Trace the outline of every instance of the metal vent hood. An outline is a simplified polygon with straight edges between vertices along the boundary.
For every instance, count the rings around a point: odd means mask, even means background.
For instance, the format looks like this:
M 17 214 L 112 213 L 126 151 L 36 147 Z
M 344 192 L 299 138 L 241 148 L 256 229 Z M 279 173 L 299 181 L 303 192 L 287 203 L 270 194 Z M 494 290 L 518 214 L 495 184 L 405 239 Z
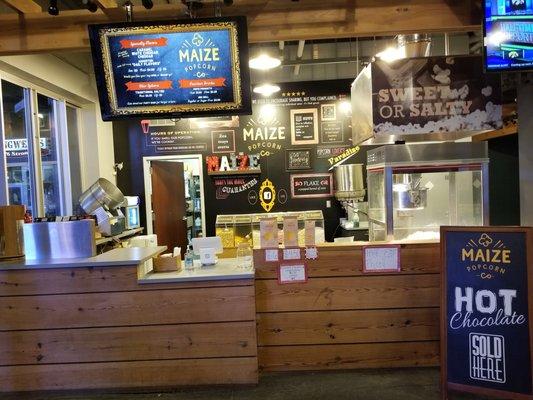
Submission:
M 500 75 L 484 74 L 481 56 L 440 56 L 404 58 L 393 61 L 375 60 L 364 68 L 354 81 L 351 88 L 353 144 L 385 144 L 399 141 L 414 142 L 431 140 L 438 141 L 455 140 L 478 133 L 502 128 Z M 416 38 L 399 38 L 399 42 L 407 43 L 404 48 L 405 54 L 413 55 L 426 54 L 429 50 L 429 42 L 420 37 Z

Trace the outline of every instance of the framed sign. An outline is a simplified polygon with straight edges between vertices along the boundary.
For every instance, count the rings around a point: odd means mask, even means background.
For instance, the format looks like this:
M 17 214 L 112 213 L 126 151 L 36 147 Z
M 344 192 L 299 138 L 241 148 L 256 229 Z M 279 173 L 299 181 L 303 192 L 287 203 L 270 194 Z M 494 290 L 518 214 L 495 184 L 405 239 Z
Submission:
M 291 198 L 314 198 L 329 197 L 333 196 L 333 178 L 331 173 L 317 173 L 313 174 L 295 174 L 291 175 Z
M 267 262 L 278 262 L 279 260 L 279 250 L 278 248 L 274 248 L 272 249 L 265 249 L 264 252 L 264 261 Z
M 288 263 L 286 262 L 279 265 L 278 270 L 278 284 L 304 283 L 308 281 L 307 273 L 307 267 L 305 262 L 294 262 Z
M 293 248 L 284 248 L 282 252 L 284 261 L 297 260 L 301 260 L 302 256 L 301 254 L 301 250 L 298 246 Z
M 291 144 L 295 145 L 318 144 L 318 135 L 319 131 L 318 124 L 318 113 L 316 108 L 310 108 L 308 109 L 298 109 L 290 110 L 291 132 Z
M 211 132 L 213 153 L 235 153 L 235 130 L 220 130 Z
M 375 246 L 363 246 L 362 250 L 363 254 L 363 273 L 379 273 L 398 272 L 401 270 L 400 253 L 401 245 L 377 245 Z
M 467 392 L 481 395 L 512 399 L 533 399 L 533 360 L 531 354 L 533 346 L 533 332 L 531 322 L 533 315 L 533 297 L 530 292 L 533 287 L 533 228 L 507 227 L 441 227 L 442 285 L 441 296 L 441 374 L 442 398 L 446 399 L 448 390 Z
M 322 104 L 321 107 L 321 117 L 322 121 L 335 121 L 336 119 L 336 106 L 335 102 L 330 104 Z
M 312 151 L 309 147 L 304 149 L 287 149 L 285 152 L 285 162 L 287 171 L 298 170 L 305 170 L 312 169 L 312 163 L 311 159 L 312 155 Z

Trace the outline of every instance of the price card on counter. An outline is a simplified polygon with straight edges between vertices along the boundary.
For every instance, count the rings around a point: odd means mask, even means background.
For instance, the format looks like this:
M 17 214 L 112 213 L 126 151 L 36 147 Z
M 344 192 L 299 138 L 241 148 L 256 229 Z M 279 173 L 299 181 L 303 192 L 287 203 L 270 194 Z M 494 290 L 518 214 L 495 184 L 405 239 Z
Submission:
M 279 266 L 278 271 L 278 283 L 281 284 L 299 283 L 303 283 L 307 282 L 307 268 L 305 263 L 300 262 L 298 263 L 284 263 Z
M 364 246 L 362 250 L 363 252 L 363 273 L 376 273 L 399 272 L 401 268 L 400 259 L 400 245 L 378 245 L 376 246 Z
M 288 260 L 299 260 L 302 258 L 301 253 L 301 249 L 297 247 L 295 248 L 287 248 L 283 249 L 283 260 L 287 261 Z
M 279 249 L 266 249 L 264 250 L 265 258 L 265 262 L 278 262 L 279 260 Z

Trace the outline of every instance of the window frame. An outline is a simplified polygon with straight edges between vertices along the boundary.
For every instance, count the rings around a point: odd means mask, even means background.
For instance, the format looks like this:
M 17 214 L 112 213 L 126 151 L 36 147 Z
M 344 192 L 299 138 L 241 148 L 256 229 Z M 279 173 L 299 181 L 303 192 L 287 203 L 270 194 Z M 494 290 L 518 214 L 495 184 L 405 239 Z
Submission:
M 9 188 L 7 176 L 7 155 L 5 149 L 5 136 L 4 109 L 2 87 L 2 82 L 5 81 L 18 86 L 24 90 L 24 99 L 29 110 L 26 114 L 26 137 L 28 141 L 28 161 L 30 169 L 30 179 L 34 216 L 45 216 L 44 198 L 43 165 L 40 149 L 41 128 L 39 122 L 38 96 L 42 95 L 52 99 L 52 111 L 57 129 L 55 137 L 57 152 L 57 161 L 60 202 L 60 215 L 71 215 L 73 211 L 71 182 L 70 157 L 67 116 L 67 107 L 75 108 L 77 120 L 76 126 L 79 149 L 77 156 L 80 161 L 80 182 L 83 188 L 83 172 L 82 111 L 82 106 L 72 100 L 6 72 L 0 70 L 0 140 L 2 144 L 0 151 L 0 173 L 5 178 L 0 180 L 0 205 L 9 205 Z

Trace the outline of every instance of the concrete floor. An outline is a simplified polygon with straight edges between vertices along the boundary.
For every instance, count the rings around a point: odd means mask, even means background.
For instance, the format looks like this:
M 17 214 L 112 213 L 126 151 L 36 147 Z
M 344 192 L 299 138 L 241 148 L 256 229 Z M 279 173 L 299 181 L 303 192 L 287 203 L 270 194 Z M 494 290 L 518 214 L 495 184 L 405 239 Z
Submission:
M 131 392 L 123 393 L 83 392 L 0 395 L 0 400 L 254 400 L 258 399 L 279 400 L 423 400 L 439 400 L 439 370 L 434 368 L 352 371 L 308 373 L 263 374 L 258 386 L 243 387 L 190 388 L 177 391 L 153 393 L 139 393 Z M 450 395 L 449 400 L 467 400 L 481 399 L 480 397 L 468 395 Z

